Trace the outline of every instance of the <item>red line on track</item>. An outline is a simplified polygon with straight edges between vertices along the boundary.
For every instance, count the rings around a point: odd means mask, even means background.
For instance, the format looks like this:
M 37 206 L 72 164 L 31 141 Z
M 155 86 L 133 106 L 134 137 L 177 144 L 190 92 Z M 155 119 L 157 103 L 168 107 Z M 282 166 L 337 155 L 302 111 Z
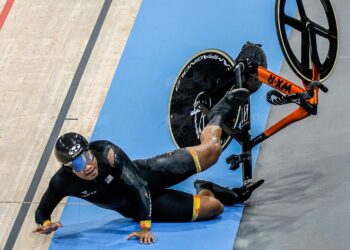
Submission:
M 12 6 L 14 2 L 14 0 L 7 0 L 7 1 L 2 10 L 0 14 L 0 31 L 7 17 Z

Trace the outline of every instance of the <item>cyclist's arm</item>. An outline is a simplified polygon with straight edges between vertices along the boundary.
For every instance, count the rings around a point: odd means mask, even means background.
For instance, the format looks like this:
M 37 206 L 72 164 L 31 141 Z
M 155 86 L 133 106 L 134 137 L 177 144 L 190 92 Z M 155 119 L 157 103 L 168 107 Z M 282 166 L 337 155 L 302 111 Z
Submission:
M 137 195 L 138 199 L 140 226 L 140 232 L 132 232 L 128 237 L 128 239 L 135 237 L 139 238 L 140 243 L 148 244 L 155 242 L 155 238 L 151 231 L 152 203 L 151 198 L 151 194 L 145 181 L 140 178 L 135 174 L 135 175 L 132 174 L 133 170 L 129 171 L 123 172 L 122 177 L 127 176 L 129 180 L 124 180 L 130 187 L 133 191 Z
M 47 222 L 51 222 L 51 215 L 53 211 L 60 201 L 64 196 L 65 195 L 62 195 L 60 191 L 55 188 L 54 180 L 52 178 L 51 180 L 48 188 L 45 192 L 36 210 L 35 215 L 35 220 L 38 225 L 44 225 L 49 223 Z
M 136 170 L 132 164 L 130 160 L 123 162 L 119 161 L 120 157 L 128 160 L 128 156 L 121 150 L 116 150 L 119 149 L 116 145 L 115 148 L 111 148 L 108 153 L 107 157 L 110 165 L 115 169 L 115 175 L 119 178 L 130 187 L 130 189 L 136 196 L 138 200 L 139 215 L 140 221 L 140 232 L 134 232 L 129 235 L 128 240 L 134 237 L 138 237 L 140 239 L 140 243 L 148 243 L 155 242 L 155 238 L 151 232 L 151 216 L 152 206 L 151 195 L 147 184 L 138 174 Z

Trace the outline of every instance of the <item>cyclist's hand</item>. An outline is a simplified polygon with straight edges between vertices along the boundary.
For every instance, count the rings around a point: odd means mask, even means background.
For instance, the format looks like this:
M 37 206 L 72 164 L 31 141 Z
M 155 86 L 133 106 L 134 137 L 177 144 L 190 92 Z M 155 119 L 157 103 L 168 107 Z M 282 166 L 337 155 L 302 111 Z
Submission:
M 130 234 L 129 233 L 128 240 L 129 240 L 135 237 L 139 238 L 140 244 L 146 244 L 155 243 L 155 238 L 151 231 L 148 229 L 141 229 L 141 231 L 139 232 L 134 232 Z
M 62 225 L 59 221 L 55 222 L 51 222 L 48 224 L 44 226 L 39 226 L 33 230 L 33 233 L 38 233 L 47 235 L 55 231 L 59 228 L 63 226 Z

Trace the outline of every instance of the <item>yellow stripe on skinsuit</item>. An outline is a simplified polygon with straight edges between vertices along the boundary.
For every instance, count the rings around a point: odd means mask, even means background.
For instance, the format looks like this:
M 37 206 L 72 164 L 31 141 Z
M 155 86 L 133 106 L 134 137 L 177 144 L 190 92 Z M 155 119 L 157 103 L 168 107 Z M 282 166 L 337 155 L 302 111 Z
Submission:
M 151 220 L 143 220 L 145 221 L 140 221 L 140 228 L 143 229 L 150 229 L 151 227 Z
M 195 164 L 196 170 L 197 173 L 201 172 L 201 168 L 199 160 L 197 155 L 194 149 L 194 148 L 191 147 L 189 148 L 188 149 L 193 159 Z
M 193 195 L 193 212 L 192 221 L 195 221 L 197 218 L 199 213 L 200 207 L 200 196 L 198 195 Z

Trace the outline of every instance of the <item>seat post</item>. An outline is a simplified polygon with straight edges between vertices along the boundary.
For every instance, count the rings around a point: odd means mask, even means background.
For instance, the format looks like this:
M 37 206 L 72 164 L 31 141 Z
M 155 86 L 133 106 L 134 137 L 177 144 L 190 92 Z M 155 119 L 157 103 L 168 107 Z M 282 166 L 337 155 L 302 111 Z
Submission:
M 250 107 L 250 101 L 249 99 L 243 104 L 243 108 L 241 110 L 241 123 L 242 139 L 241 143 L 242 151 L 242 155 L 246 156 L 242 158 L 242 178 L 243 184 L 252 179 L 252 166 L 251 147 L 250 143 L 251 139 L 251 128 Z

